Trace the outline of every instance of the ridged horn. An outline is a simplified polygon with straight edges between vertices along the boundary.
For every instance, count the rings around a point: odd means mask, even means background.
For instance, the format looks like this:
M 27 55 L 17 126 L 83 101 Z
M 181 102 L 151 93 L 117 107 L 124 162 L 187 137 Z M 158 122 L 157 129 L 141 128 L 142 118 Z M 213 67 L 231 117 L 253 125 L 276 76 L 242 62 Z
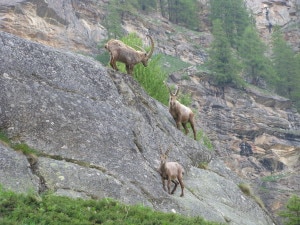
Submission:
M 154 51 L 154 42 L 151 36 L 150 35 L 146 35 L 148 38 L 149 36 L 149 38 L 151 42 L 151 48 L 148 54 L 148 58 L 152 58 L 151 57 Z

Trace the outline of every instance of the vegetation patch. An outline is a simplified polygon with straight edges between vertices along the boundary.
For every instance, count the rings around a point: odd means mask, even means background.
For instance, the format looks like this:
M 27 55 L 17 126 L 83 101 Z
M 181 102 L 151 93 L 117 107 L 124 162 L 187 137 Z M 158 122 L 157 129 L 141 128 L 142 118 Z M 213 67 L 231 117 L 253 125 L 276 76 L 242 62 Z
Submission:
M 114 224 L 120 224 L 124 225 L 135 224 L 155 225 L 172 224 L 181 225 L 179 224 L 200 225 L 215 225 L 219 223 L 205 221 L 202 217 L 187 217 L 172 213 L 166 213 L 158 212 L 146 207 L 140 205 L 132 206 L 125 205 L 111 199 L 93 200 L 73 199 L 66 197 L 57 196 L 49 194 L 45 194 L 41 198 L 31 194 L 17 194 L 9 191 L 5 191 L 0 187 L 0 224 L 12 225 L 19 224 L 28 224 L 32 225 L 39 224 L 52 225 L 50 224 L 71 225 L 77 225 Z
M 283 174 L 277 174 L 279 175 L 274 175 L 266 176 L 260 179 L 264 182 L 276 182 L 282 178 L 286 176 Z
M 255 200 L 255 201 L 262 209 L 266 210 L 266 209 L 262 200 L 258 196 L 254 195 L 249 184 L 243 183 L 241 183 L 238 185 L 241 191 L 246 195 L 250 197 Z
M 206 162 L 201 162 L 198 164 L 198 168 L 206 170 L 208 169 L 208 163 Z
M 285 210 L 281 211 L 278 215 L 284 218 L 284 224 L 287 225 L 299 225 L 300 223 L 300 197 L 296 195 L 292 195 L 288 201 L 286 205 L 286 206 Z
M 0 140 L 5 143 L 11 148 L 17 151 L 21 151 L 23 154 L 28 156 L 31 155 L 38 155 L 38 152 L 34 149 L 30 148 L 27 144 L 23 143 L 12 143 L 10 139 L 8 138 L 6 133 L 2 131 L 0 131 Z
M 241 183 L 238 185 L 242 192 L 248 196 L 251 196 L 252 194 L 251 189 L 249 185 L 244 183 Z

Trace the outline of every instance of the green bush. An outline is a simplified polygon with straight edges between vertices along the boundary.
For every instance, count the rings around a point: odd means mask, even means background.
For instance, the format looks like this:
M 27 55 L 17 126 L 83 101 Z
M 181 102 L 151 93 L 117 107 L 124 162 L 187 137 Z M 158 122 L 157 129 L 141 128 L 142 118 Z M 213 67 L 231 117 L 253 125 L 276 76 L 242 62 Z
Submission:
M 300 223 L 300 197 L 295 195 L 293 195 L 288 201 L 287 205 L 285 210 L 280 212 L 279 215 L 285 219 L 284 222 L 285 225 L 299 225 Z

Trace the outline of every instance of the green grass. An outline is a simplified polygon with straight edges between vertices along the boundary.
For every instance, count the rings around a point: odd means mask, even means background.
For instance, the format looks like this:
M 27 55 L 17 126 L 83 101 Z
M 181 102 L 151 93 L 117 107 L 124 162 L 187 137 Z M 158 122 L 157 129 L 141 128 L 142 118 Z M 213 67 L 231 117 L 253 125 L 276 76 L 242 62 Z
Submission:
M 167 74 L 162 70 L 159 64 L 160 58 L 161 57 L 157 55 L 152 57 L 151 61 L 148 62 L 148 66 L 146 67 L 140 64 L 136 65 L 134 69 L 134 77 L 150 96 L 154 98 L 159 101 L 165 105 L 168 105 L 169 93 L 167 88 L 164 84 L 164 82 L 167 78 Z
M 7 225 L 23 225 L 27 224 L 34 225 L 49 225 L 53 224 L 68 225 L 90 225 L 99 224 L 138 225 L 142 224 L 147 225 L 161 225 L 174 224 L 179 225 L 183 224 L 190 225 L 209 225 L 220 224 L 213 222 L 209 222 L 200 217 L 186 217 L 178 214 L 158 212 L 146 207 L 140 205 L 132 206 L 125 205 L 111 199 L 93 200 L 73 199 L 66 197 L 57 196 L 50 194 L 46 194 L 41 197 L 38 197 L 32 194 L 17 194 L 9 191 L 5 191 L 0 187 L 0 224 Z
M 0 140 L 5 143 L 8 144 L 10 143 L 10 140 L 7 136 L 5 132 L 1 131 L 0 132 Z
M 252 190 L 249 184 L 244 183 L 240 183 L 238 186 L 243 193 L 248 196 L 255 200 L 255 201 L 262 209 L 266 210 L 265 206 L 263 202 L 259 196 L 254 195 Z
M 0 131 L 0 141 L 1 141 L 7 144 L 8 146 L 17 151 L 21 151 L 24 155 L 38 155 L 38 152 L 34 149 L 30 148 L 27 144 L 23 143 L 12 143 L 10 139 L 8 138 L 6 133 L 2 131 Z
M 274 175 L 266 176 L 260 179 L 264 182 L 276 182 L 280 179 L 286 176 L 283 174 L 277 174 L 279 175 Z
M 241 183 L 238 185 L 240 189 L 245 195 L 250 196 L 252 195 L 252 193 L 251 189 L 249 185 L 244 183 Z

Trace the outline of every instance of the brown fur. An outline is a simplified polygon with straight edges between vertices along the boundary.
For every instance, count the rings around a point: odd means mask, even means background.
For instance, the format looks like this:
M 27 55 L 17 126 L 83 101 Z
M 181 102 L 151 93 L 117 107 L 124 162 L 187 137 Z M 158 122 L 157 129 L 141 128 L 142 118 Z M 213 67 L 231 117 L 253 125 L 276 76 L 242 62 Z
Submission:
M 169 90 L 170 95 L 169 98 L 169 111 L 176 123 L 177 128 L 180 130 L 180 125 L 181 123 L 185 130 L 186 135 L 187 134 L 189 133 L 187 126 L 186 127 L 187 123 L 190 123 L 191 126 L 193 131 L 194 136 L 194 140 L 196 140 L 196 134 L 194 118 L 194 114 L 192 110 L 188 107 L 187 107 L 180 103 L 177 99 L 178 91 L 179 93 L 179 89 L 177 86 L 177 89 L 175 93 L 173 94 L 168 86 L 167 86 Z
M 110 64 L 113 69 L 118 70 L 116 63 L 117 61 L 123 63 L 127 66 L 126 67 L 127 74 L 132 74 L 135 65 L 141 62 L 146 68 L 149 59 L 150 59 L 154 50 L 154 42 L 151 36 L 147 35 L 150 38 L 151 42 L 151 49 L 148 54 L 144 49 L 140 48 L 141 50 L 142 51 L 137 50 L 123 43 L 122 41 L 113 39 L 110 40 L 106 43 L 105 48 L 109 51 L 110 57 Z
M 183 178 L 184 170 L 182 166 L 179 163 L 175 162 L 167 162 L 167 159 L 169 150 L 167 150 L 165 154 L 161 152 L 160 158 L 161 162 L 159 169 L 159 172 L 161 176 L 163 185 L 163 188 L 166 192 L 165 182 L 167 179 L 167 183 L 168 193 L 170 194 L 174 194 L 179 183 L 181 187 L 181 193 L 180 197 L 184 197 L 184 187 Z M 172 191 L 170 191 L 171 180 L 175 185 Z

